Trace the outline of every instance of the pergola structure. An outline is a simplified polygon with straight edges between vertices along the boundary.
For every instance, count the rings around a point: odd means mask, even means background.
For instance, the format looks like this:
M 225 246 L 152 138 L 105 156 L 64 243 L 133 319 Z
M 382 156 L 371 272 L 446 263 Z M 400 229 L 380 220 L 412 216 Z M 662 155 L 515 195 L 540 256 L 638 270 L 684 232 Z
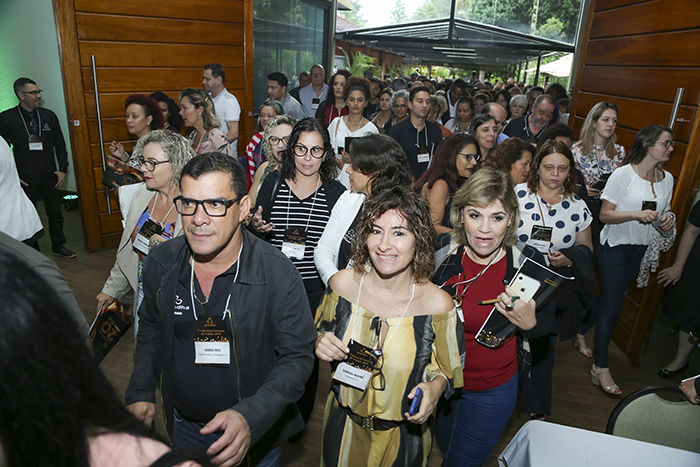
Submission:
M 532 59 L 537 60 L 537 77 L 542 54 L 552 52 L 574 53 L 574 46 L 563 42 L 543 38 L 486 24 L 454 18 L 454 0 L 451 17 L 441 19 L 406 23 L 380 27 L 356 29 L 350 31 L 336 32 L 335 39 L 368 47 L 380 48 L 389 52 L 422 60 L 423 64 L 430 65 L 467 67 L 471 65 L 496 66 L 515 66 Z

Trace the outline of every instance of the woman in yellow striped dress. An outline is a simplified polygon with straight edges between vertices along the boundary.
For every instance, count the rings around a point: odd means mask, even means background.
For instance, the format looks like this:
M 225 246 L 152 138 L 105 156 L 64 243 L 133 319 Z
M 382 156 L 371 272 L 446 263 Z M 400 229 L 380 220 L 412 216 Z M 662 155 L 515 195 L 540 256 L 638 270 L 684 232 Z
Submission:
M 426 466 L 431 448 L 431 435 L 428 422 L 441 396 L 450 397 L 455 387 L 462 387 L 461 351 L 464 340 L 458 338 L 460 325 L 451 297 L 427 281 L 434 265 L 435 233 L 428 208 L 422 198 L 406 187 L 397 187 L 374 195 L 366 204 L 353 241 L 354 268 L 337 272 L 331 279 L 316 316 L 317 329 L 316 354 L 320 359 L 330 362 L 334 375 L 324 414 L 321 466 L 356 465 L 383 466 Z M 408 411 L 419 387 L 422 393 L 419 409 L 411 416 Z

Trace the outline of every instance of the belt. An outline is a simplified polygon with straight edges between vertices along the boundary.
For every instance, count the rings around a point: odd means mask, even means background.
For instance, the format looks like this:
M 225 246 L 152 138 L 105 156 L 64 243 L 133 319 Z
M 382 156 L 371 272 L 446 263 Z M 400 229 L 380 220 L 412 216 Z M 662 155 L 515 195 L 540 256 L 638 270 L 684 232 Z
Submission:
M 404 421 L 395 421 L 380 419 L 373 416 L 367 417 L 363 417 L 356 414 L 346 407 L 338 405 L 351 420 L 360 426 L 371 431 L 386 431 L 397 427 L 408 422 Z

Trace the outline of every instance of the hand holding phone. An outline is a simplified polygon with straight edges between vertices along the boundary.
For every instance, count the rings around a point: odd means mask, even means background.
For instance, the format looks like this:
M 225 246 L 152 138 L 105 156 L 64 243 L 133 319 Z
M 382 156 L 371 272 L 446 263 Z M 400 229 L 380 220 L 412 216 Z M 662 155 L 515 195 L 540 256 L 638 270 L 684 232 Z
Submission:
M 420 408 L 420 404 L 422 399 L 423 393 L 420 387 L 417 387 L 408 412 L 410 416 L 414 415 L 418 412 Z

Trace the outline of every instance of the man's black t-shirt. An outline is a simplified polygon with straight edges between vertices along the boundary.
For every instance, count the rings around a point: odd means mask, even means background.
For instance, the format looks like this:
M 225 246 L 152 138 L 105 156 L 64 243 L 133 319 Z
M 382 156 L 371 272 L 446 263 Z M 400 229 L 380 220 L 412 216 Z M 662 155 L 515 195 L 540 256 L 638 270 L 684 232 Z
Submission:
M 426 121 L 424 128 L 418 131 L 411 121 L 410 117 L 393 125 L 389 131 L 389 135 L 401 145 L 407 157 L 414 179 L 418 179 L 427 169 L 435 151 L 442 140 L 442 131 L 439 125 L 434 122 Z

